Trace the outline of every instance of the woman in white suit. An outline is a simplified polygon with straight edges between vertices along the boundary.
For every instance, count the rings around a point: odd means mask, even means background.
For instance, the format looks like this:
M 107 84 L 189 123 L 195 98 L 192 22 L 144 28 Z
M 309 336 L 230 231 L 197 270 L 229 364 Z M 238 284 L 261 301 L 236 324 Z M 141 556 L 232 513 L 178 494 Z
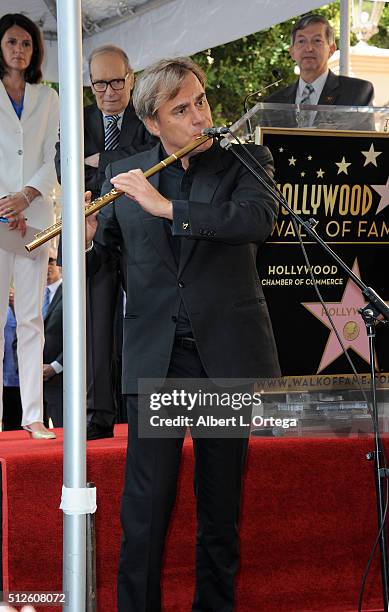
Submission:
M 55 144 L 58 139 L 58 99 L 57 92 L 39 83 L 42 77 L 43 43 L 39 28 L 30 20 L 22 14 L 6 14 L 0 20 L 0 217 L 11 232 L 25 233 L 26 224 L 41 229 L 53 224 L 53 208 L 50 194 L 57 183 L 54 162 Z M 44 339 L 42 315 L 42 304 L 48 264 L 48 247 L 41 247 L 35 259 L 19 255 L 3 248 L 0 242 L 0 364 L 2 364 L 4 347 L 4 329 L 10 285 L 13 279 L 15 294 L 15 312 L 17 323 L 17 336 L 18 362 L 23 413 L 22 426 L 36 439 L 55 438 L 55 434 L 43 425 L 43 387 L 42 360 Z M 0 366 L 0 421 L 2 417 L 2 370 Z

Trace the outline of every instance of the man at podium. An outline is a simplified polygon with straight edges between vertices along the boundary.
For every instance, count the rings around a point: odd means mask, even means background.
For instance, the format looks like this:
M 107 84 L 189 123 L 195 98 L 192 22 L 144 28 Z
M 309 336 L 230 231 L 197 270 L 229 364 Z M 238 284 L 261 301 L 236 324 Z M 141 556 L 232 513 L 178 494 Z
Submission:
M 291 45 L 288 51 L 300 70 L 300 77 L 295 83 L 274 93 L 266 98 L 266 102 L 276 103 L 319 105 L 369 106 L 373 104 L 374 92 L 373 84 L 368 81 L 351 77 L 335 75 L 328 67 L 328 61 L 336 49 L 334 30 L 325 17 L 311 13 L 301 18 L 293 27 Z

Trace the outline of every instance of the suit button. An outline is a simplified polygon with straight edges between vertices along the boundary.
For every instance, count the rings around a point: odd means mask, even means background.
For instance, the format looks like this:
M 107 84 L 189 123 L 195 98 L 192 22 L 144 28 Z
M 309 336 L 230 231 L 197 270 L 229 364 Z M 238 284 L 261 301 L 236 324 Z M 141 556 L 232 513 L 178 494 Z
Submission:
M 176 323 L 177 323 L 178 319 L 178 317 L 174 315 L 171 317 L 173 322 Z
M 178 287 L 180 288 L 184 288 L 185 286 L 184 282 L 181 280 L 179 280 L 178 283 Z
M 18 155 L 23 155 L 23 150 L 20 149 L 17 151 Z

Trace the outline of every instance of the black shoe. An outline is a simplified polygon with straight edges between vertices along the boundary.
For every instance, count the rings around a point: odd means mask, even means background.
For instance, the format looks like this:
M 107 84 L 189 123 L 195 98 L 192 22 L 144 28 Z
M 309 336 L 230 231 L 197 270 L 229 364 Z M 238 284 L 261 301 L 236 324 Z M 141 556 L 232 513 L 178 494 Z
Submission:
M 113 433 L 113 426 L 103 426 L 96 423 L 90 422 L 87 426 L 87 440 L 94 440 L 106 438 L 112 438 L 114 434 Z

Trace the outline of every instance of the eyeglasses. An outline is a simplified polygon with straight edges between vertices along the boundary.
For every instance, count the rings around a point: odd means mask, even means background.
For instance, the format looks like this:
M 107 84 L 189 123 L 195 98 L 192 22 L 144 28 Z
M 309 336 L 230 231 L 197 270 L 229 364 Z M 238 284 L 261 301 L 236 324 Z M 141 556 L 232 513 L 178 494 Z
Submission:
M 110 84 L 112 90 L 118 91 L 123 90 L 125 86 L 125 82 L 129 75 L 128 72 L 124 79 L 115 79 L 108 81 L 100 80 L 92 82 L 92 86 L 96 92 L 101 93 L 105 92 Z

